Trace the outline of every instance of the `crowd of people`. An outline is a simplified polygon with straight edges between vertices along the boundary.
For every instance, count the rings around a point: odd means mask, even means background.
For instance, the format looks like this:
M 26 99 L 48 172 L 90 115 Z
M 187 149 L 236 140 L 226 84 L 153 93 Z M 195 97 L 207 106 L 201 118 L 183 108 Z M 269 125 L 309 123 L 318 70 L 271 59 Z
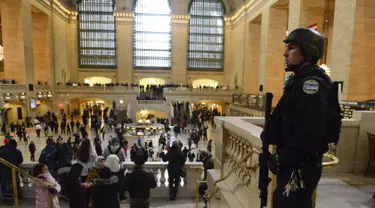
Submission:
M 88 109 L 91 120 L 91 135 L 93 135 L 93 142 L 88 138 L 89 124 L 85 122 L 86 118 L 82 115 L 82 125 L 79 120 L 75 121 L 73 119 L 68 123 L 66 114 L 62 114 L 60 125 L 55 114 L 49 112 L 41 116 L 37 116 L 33 123 L 38 138 L 43 137 L 41 133 L 43 129 L 46 140 L 46 144 L 40 153 L 39 158 L 35 158 L 36 144 L 32 140 L 28 146 L 31 156 L 29 160 L 38 162 L 33 171 L 34 176 L 38 179 L 35 186 L 36 190 L 36 207 L 50 207 L 49 194 L 53 195 L 53 207 L 58 207 L 59 202 L 58 195 L 68 197 L 70 207 L 103 207 L 103 201 L 111 202 L 107 206 L 116 208 L 128 198 L 125 193 L 129 192 L 131 207 L 149 207 L 150 188 L 156 188 L 156 181 L 152 172 L 145 170 L 142 165 L 147 161 L 161 160 L 168 162 L 169 184 L 169 190 L 170 200 L 176 200 L 181 177 L 185 176 L 185 171 L 183 167 L 187 158 L 193 154 L 191 146 L 183 148 L 182 142 L 177 140 L 172 142 L 170 132 L 161 133 L 158 145 L 155 150 L 152 140 L 146 140 L 143 145 L 141 137 L 130 149 L 130 160 L 135 163 L 133 172 L 125 174 L 124 162 L 128 156 L 128 142 L 124 137 L 123 126 L 108 122 L 101 123 L 100 119 Z M 12 136 L 24 131 L 27 136 L 26 126 L 18 123 L 10 126 L 4 141 L 5 145 L 0 147 L 0 156 L 18 167 L 23 161 L 22 153 L 17 148 L 17 142 Z M 5 203 L 11 205 L 13 201 L 12 189 L 10 185 L 12 182 L 9 168 L 0 165 L 0 178 L 3 198 Z M 108 146 L 101 146 L 105 138 L 105 132 L 113 128 L 116 135 L 109 138 Z M 204 161 L 202 155 L 198 152 L 197 161 Z M 61 137 L 65 135 L 69 137 L 66 141 Z M 194 136 L 198 131 L 190 133 Z M 162 120 L 168 125 L 168 120 Z M 130 120 L 126 119 L 124 123 Z

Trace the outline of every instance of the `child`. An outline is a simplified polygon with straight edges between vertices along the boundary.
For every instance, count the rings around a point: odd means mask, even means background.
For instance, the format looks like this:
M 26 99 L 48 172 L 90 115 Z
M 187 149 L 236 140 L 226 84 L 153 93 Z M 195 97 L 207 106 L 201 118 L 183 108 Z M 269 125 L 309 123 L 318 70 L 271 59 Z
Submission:
M 48 167 L 44 164 L 40 163 L 35 166 L 33 170 L 33 174 L 38 180 L 35 185 L 36 191 L 36 208 L 48 208 L 52 207 L 55 208 L 59 208 L 59 202 L 57 197 L 56 194 L 61 191 L 61 187 L 60 186 L 55 180 L 49 172 Z M 52 206 L 50 203 L 50 199 L 49 194 L 52 194 Z

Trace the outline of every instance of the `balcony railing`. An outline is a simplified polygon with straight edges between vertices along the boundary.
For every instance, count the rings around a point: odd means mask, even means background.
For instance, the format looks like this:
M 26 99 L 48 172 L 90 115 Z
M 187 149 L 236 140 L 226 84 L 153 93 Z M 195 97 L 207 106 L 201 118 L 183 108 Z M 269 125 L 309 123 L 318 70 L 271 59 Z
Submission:
M 35 85 L 35 91 L 51 91 L 51 87 L 48 85 Z
M 0 92 L 5 93 L 21 93 L 26 91 L 26 87 L 25 85 L 17 84 L 0 84 Z
M 70 86 L 58 85 L 57 88 L 58 93 L 80 93 L 84 92 L 89 93 L 100 93 L 104 94 L 109 93 L 113 94 L 122 93 L 134 93 L 134 94 L 138 92 L 138 88 L 137 87 L 113 86 Z
M 164 93 L 173 92 L 210 92 L 208 93 L 216 92 L 227 93 L 232 94 L 238 92 L 238 90 L 237 89 L 219 88 L 190 88 L 182 87 L 178 87 L 176 88 L 164 88 Z
M 187 162 L 185 165 L 186 173 L 186 177 L 181 179 L 178 196 L 185 197 L 195 197 L 196 191 L 196 181 L 201 179 L 203 168 L 202 163 L 196 162 Z M 156 179 L 157 183 L 157 187 L 151 191 L 151 197 L 169 197 L 169 187 L 168 178 L 167 163 L 161 162 L 147 162 L 144 166 L 145 169 L 152 170 Z M 34 185 L 29 178 L 20 175 L 20 184 L 22 196 L 28 198 L 35 198 L 35 190 Z M 33 162 L 20 164 L 20 167 L 30 173 L 31 173 L 33 168 L 37 163 Z M 125 173 L 132 171 L 135 163 L 129 162 L 124 162 L 124 168 L 126 169 Z

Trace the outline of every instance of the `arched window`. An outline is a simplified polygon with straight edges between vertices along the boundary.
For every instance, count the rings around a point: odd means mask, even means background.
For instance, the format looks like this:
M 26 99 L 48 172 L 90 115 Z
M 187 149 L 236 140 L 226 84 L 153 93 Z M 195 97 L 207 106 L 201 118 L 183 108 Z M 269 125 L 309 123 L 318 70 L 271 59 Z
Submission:
M 144 68 L 167 69 L 171 68 L 171 19 L 170 15 L 171 11 L 170 5 L 168 0 L 136 0 L 134 8 L 135 15 L 134 20 L 134 53 L 133 62 L 134 68 Z
M 223 69 L 224 51 L 224 7 L 221 0 L 192 0 L 190 7 L 189 41 L 188 58 L 188 68 L 193 70 L 202 69 L 221 70 Z
M 84 0 L 78 5 L 79 13 L 79 68 L 116 68 L 117 59 L 116 54 L 116 37 L 115 20 L 113 12 L 115 6 L 113 0 Z

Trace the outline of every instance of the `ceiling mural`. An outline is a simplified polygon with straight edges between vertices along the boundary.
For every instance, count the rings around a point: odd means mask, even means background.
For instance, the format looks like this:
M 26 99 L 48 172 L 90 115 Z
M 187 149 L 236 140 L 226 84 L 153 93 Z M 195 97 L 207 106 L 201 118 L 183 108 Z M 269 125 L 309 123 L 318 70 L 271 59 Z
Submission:
M 188 12 L 188 8 L 190 0 L 170 0 L 173 14 L 187 14 Z M 222 0 L 224 3 L 226 10 L 226 14 L 228 15 L 233 13 L 233 12 L 237 10 L 237 8 L 241 7 L 246 0 Z M 116 2 L 116 10 L 120 12 L 130 12 L 132 11 L 133 1 L 135 0 L 115 0 Z M 71 9 L 75 8 L 76 3 L 81 1 L 83 0 L 59 0 L 66 8 L 70 8 Z

